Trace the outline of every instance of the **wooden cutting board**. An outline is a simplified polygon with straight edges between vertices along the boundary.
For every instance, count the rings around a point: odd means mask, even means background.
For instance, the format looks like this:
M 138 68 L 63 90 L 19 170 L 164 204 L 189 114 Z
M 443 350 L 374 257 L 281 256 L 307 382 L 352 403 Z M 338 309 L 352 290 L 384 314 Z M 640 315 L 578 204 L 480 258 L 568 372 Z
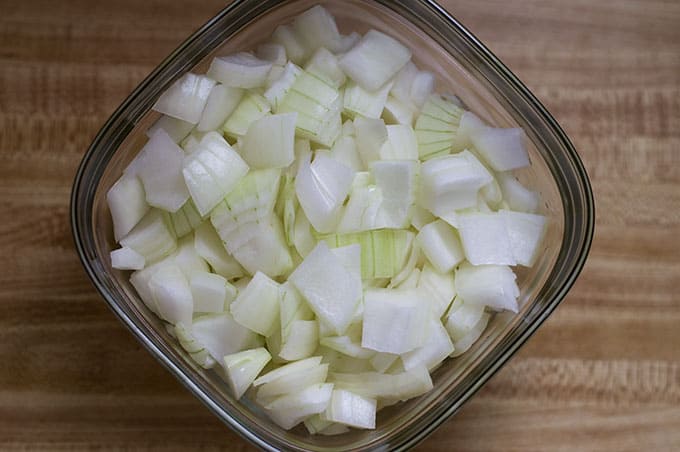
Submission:
M 592 178 L 597 208 L 596 235 L 588 263 L 570 295 L 525 347 L 455 416 L 418 447 L 422 451 L 595 450 L 680 450 L 680 211 L 680 3 L 675 1 L 503 0 L 449 0 L 443 4 L 496 53 L 543 101 L 574 141 Z M 149 71 L 187 35 L 223 7 L 222 1 L 88 1 L 4 0 L 0 8 L 0 298 L 0 449 L 216 449 L 245 450 L 251 447 L 224 426 L 148 354 L 109 311 L 87 279 L 74 251 L 68 221 L 69 195 L 75 170 L 89 142 L 112 111 Z

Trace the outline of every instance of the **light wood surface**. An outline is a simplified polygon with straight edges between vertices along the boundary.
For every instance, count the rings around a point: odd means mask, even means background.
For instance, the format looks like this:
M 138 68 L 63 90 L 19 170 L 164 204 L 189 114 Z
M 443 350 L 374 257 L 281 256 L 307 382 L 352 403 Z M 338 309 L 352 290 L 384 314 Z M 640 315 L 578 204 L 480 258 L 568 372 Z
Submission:
M 592 178 L 597 208 L 596 235 L 588 263 L 569 296 L 525 347 L 455 416 L 418 447 L 421 451 L 596 450 L 680 450 L 680 125 L 680 3 L 676 1 L 449 0 L 443 4 L 476 34 L 535 92 L 571 136 Z M 89 282 L 74 252 L 67 215 L 72 178 L 86 147 L 111 112 L 149 71 L 190 33 L 224 6 L 220 0 L 194 2 L 114 0 L 96 1 L 5 0 L 0 2 L 0 335 L 0 449 L 252 449 L 218 420 L 147 354 L 107 308 Z

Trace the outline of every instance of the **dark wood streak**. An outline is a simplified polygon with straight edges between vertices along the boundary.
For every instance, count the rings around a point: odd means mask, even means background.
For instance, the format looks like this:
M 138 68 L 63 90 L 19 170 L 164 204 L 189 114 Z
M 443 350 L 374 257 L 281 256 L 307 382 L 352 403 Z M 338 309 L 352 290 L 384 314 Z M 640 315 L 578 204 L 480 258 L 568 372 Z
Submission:
M 680 444 L 680 298 L 677 287 L 680 271 L 680 83 L 680 2 L 659 0 L 610 2 L 533 0 L 519 2 L 450 0 L 441 2 L 497 54 L 538 95 L 572 138 L 591 176 L 597 201 L 597 228 L 590 259 L 570 295 L 526 346 L 455 416 L 418 447 L 422 451 L 643 450 L 679 450 Z M 11 0 L 3 3 L 0 21 L 0 347 L 0 450 L 138 449 L 143 450 L 253 450 L 216 419 L 146 352 L 113 316 L 88 281 L 73 249 L 68 220 L 69 192 L 75 170 L 92 137 L 116 106 L 182 39 L 225 6 L 222 1 L 183 2 L 118 0 L 53 2 L 45 0 Z

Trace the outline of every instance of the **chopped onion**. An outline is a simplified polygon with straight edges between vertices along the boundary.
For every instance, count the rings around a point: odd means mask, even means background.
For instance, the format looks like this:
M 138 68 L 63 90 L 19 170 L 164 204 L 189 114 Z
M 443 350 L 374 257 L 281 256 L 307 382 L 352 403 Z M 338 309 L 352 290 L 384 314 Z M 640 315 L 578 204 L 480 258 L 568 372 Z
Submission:
M 146 201 L 149 205 L 173 212 L 177 211 L 185 203 L 189 196 L 189 192 L 182 176 L 182 165 L 185 155 L 183 151 L 164 130 L 158 130 L 150 139 L 140 152 L 140 158 L 136 173 L 143 184 L 146 197 Z
M 201 118 L 202 113 L 211 91 L 215 85 L 216 81 L 206 76 L 188 73 L 173 83 L 173 85 L 161 95 L 154 105 L 153 109 L 167 115 L 187 122 L 193 124 L 197 124 Z
M 200 120 L 196 127 L 197 131 L 204 132 L 217 130 L 233 112 L 242 99 L 244 92 L 242 89 L 236 88 L 221 84 L 217 84 L 211 92 L 208 98 Z
M 288 166 L 294 161 L 294 145 L 295 125 L 298 113 L 287 113 L 262 117 L 251 124 L 248 129 L 241 147 L 241 155 L 251 168 L 283 168 Z
M 359 42 L 340 59 L 340 65 L 343 70 L 350 78 L 367 91 L 376 91 L 398 72 L 411 58 L 411 51 L 393 38 L 375 30 L 371 30 L 363 36 Z
M 503 171 L 515 169 L 528 166 L 530 163 L 525 143 L 526 138 L 523 129 L 519 128 L 498 128 L 487 127 L 476 129 L 471 136 L 471 140 L 474 146 L 494 170 L 499 171 Z
M 461 265 L 455 275 L 455 285 L 459 295 L 464 303 L 469 303 L 481 305 L 500 310 L 518 311 L 517 298 L 519 294 L 519 289 L 515 281 L 516 277 L 512 270 L 508 266 L 486 265 L 474 266 L 466 262 Z
M 311 164 L 303 164 L 298 172 L 295 184 L 296 191 L 300 204 L 313 227 L 320 232 L 330 232 L 336 225 L 339 219 L 340 208 L 349 191 L 353 177 L 353 171 L 344 165 L 320 153 Z
M 162 115 L 146 132 L 147 137 L 150 138 L 160 129 L 164 130 L 172 139 L 176 143 L 178 143 L 184 139 L 191 132 L 194 127 L 192 123 L 166 115 Z M 217 86 L 211 92 L 211 97 L 215 90 Z
M 440 273 L 446 273 L 450 271 L 465 258 L 460 241 L 456 232 L 451 226 L 440 220 L 436 220 L 422 228 L 417 236 L 417 238 L 420 248 L 428 259 Z
M 194 319 L 191 329 L 192 333 L 196 340 L 203 344 L 215 361 L 222 364 L 225 356 L 244 350 L 260 347 L 263 343 L 262 338 L 252 331 L 242 326 L 234 320 L 229 311 L 217 314 L 209 314 L 198 317 Z
M 447 331 L 443 325 L 439 318 L 431 318 L 429 324 L 429 338 L 421 347 L 401 355 L 401 359 L 405 370 L 410 370 L 417 366 L 425 366 L 430 372 L 445 360 L 454 350 L 454 346 Z
M 177 248 L 177 242 L 175 237 L 172 233 L 164 216 L 158 209 L 151 209 L 131 231 L 120 240 L 121 245 L 132 249 L 136 252 L 143 256 L 147 264 L 152 263 L 168 255 Z
M 222 83 L 227 86 L 237 88 L 256 88 L 264 86 L 267 75 L 271 69 L 272 63 L 268 61 L 260 59 L 249 53 L 243 52 L 232 55 L 214 58 L 207 73 L 209 77 Z
M 342 389 L 334 389 L 331 396 L 331 399 L 326 409 L 325 416 L 329 421 L 335 422 L 353 427 L 371 429 L 375 428 L 376 408 L 376 400 L 364 397 Z
M 205 216 L 230 192 L 249 170 L 248 166 L 234 149 L 216 132 L 210 132 L 203 137 L 198 150 L 186 157 L 182 168 L 183 177 L 189 192 L 201 216 Z
M 427 337 L 428 328 L 427 323 L 430 317 L 427 301 L 423 299 L 422 293 L 416 290 L 378 289 L 364 290 L 364 310 L 362 346 L 376 351 L 397 354 L 405 353 L 423 345 Z
M 125 174 L 107 191 L 107 200 L 113 223 L 114 233 L 114 237 L 118 242 L 124 236 L 129 233 L 132 229 L 145 215 L 148 211 L 150 207 L 147 203 L 142 183 L 135 174 Z
M 237 399 L 241 397 L 250 386 L 257 376 L 271 359 L 271 356 L 265 348 L 260 347 L 255 349 L 247 350 L 225 356 L 224 359 L 224 366 L 227 379 Z
M 144 268 L 145 264 L 144 256 L 138 253 L 131 248 L 125 246 L 119 249 L 113 250 L 110 254 L 112 268 L 123 270 L 140 270 Z
M 320 242 L 314 249 L 292 273 L 289 279 L 305 298 L 314 312 L 320 320 L 331 326 L 337 334 L 342 334 L 350 323 L 352 316 L 361 296 L 361 280 L 343 265 L 342 261 L 330 251 L 324 242 Z
M 315 6 L 275 29 L 271 38 L 258 46 L 256 54 L 244 52 L 214 58 L 207 75 L 185 74 L 160 96 L 154 107 L 163 115 L 146 131 L 149 140 L 106 194 L 118 247 L 110 254 L 112 268 L 134 270 L 129 279 L 145 306 L 166 322 L 165 328 L 197 366 L 216 371 L 237 399 L 247 394 L 280 428 L 289 429 L 303 422 L 311 434 L 336 435 L 354 428 L 375 429 L 377 410 L 432 390 L 431 373 L 449 357 L 460 356 L 482 337 L 494 310 L 519 311 L 520 290 L 510 265 L 531 266 L 539 257 L 549 218 L 537 213 L 541 207 L 539 194 L 521 184 L 511 171 L 531 164 L 522 129 L 499 129 L 486 124 L 453 93 L 435 93 L 435 75 L 411 62 L 411 51 L 394 38 L 375 30 L 341 35 L 333 16 L 322 6 Z
M 231 286 L 231 295 L 235 295 L 235 290 L 222 276 L 208 272 L 197 272 L 190 278 L 190 286 L 192 295 L 194 302 L 194 312 L 211 313 L 218 313 L 223 312 L 227 301 L 227 287 Z

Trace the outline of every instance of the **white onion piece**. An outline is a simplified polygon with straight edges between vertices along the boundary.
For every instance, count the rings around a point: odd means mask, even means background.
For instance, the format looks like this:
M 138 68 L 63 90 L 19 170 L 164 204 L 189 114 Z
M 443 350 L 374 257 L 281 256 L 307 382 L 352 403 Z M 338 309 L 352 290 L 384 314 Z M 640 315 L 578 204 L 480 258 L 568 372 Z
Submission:
M 473 206 L 477 204 L 477 193 L 481 187 L 491 182 L 492 177 L 486 169 L 473 154 L 468 151 L 463 151 L 458 154 L 427 160 L 421 167 L 421 189 L 420 204 L 438 216 L 449 211 Z
M 298 172 L 295 184 L 296 191 L 300 204 L 313 227 L 320 232 L 331 232 L 339 220 L 340 208 L 349 191 L 353 178 L 353 170 L 325 155 L 318 155 L 311 164 L 303 164 Z
M 454 350 L 454 346 L 447 331 L 438 317 L 430 319 L 429 326 L 429 336 L 426 342 L 420 347 L 407 353 L 401 355 L 401 359 L 405 370 L 409 370 L 419 366 L 425 366 L 430 372 L 445 360 Z
M 249 170 L 248 166 L 237 152 L 216 132 L 210 132 L 204 136 L 197 151 L 185 158 L 182 171 L 184 180 L 194 202 L 201 216 L 205 216 L 230 192 Z
M 532 213 L 538 210 L 540 199 L 540 195 L 536 192 L 528 189 L 523 185 L 509 173 L 498 173 L 497 177 L 502 193 L 504 199 L 513 211 Z
M 316 384 L 308 387 L 299 392 L 287 395 L 277 399 L 265 407 L 265 409 L 272 419 L 284 429 L 289 429 L 300 423 L 307 417 L 313 414 L 323 412 L 326 408 L 330 399 L 333 387 L 333 384 Z
M 462 115 L 460 119 L 458 131 L 458 136 L 462 143 L 467 146 L 472 146 L 472 136 L 478 134 L 484 130 L 487 126 L 477 115 L 469 111 L 465 111 Z
M 296 211 L 295 222 L 293 226 L 292 243 L 300 257 L 304 258 L 309 254 L 316 245 L 317 241 L 312 232 L 312 228 L 302 209 L 298 207 Z
M 449 333 L 451 338 L 454 342 L 460 340 L 470 333 L 480 320 L 484 313 L 485 305 L 470 303 L 464 303 L 461 298 L 456 298 L 452 305 L 450 310 L 445 320 L 446 328 Z
M 428 259 L 440 273 L 446 273 L 450 271 L 465 258 L 461 242 L 455 230 L 448 224 L 440 220 L 436 220 L 422 228 L 418 234 L 417 238 L 420 248 Z
M 154 105 L 153 110 L 193 124 L 198 123 L 211 91 L 215 85 L 215 81 L 207 76 L 188 73 L 179 79 L 161 95 Z
M 299 112 L 296 127 L 297 138 L 306 138 L 326 147 L 331 147 L 340 134 L 342 128 L 341 117 L 342 96 L 340 92 L 322 80 L 302 70 L 292 85 L 277 107 L 277 112 Z
M 136 175 L 126 173 L 107 191 L 107 200 L 113 223 L 114 237 L 117 242 L 124 236 L 129 233 L 132 229 L 144 216 L 148 211 L 150 207 L 146 201 L 146 197 L 142 183 Z
M 387 142 L 380 148 L 380 156 L 381 160 L 418 160 L 418 145 L 416 136 L 410 125 L 386 125 L 388 138 Z
M 349 373 L 333 373 L 329 375 L 329 381 L 333 382 L 336 389 L 345 389 L 368 398 L 395 400 L 406 400 L 423 394 L 432 389 L 433 385 L 429 372 L 425 366 L 418 365 L 410 370 L 393 374 L 386 374 L 375 372 Z
M 190 233 L 196 228 L 200 226 L 203 220 L 195 205 L 190 198 L 178 211 L 169 214 L 170 222 L 176 236 L 179 238 L 183 237 Z
M 230 306 L 230 311 L 235 320 L 242 325 L 264 336 L 270 336 L 274 331 L 279 320 L 279 299 L 281 295 L 280 285 L 268 277 L 263 273 L 257 272 L 244 290 L 239 293 L 236 299 Z
M 264 93 L 264 96 L 271 105 L 274 111 L 278 111 L 280 103 L 293 85 L 297 77 L 301 72 L 300 68 L 294 64 L 289 62 L 283 68 L 279 77 L 272 81 Z
M 383 222 L 379 217 L 382 205 L 384 201 L 382 189 L 374 185 L 368 186 L 358 186 L 353 188 L 341 219 L 336 229 L 338 233 L 350 233 L 378 229 L 384 226 Z
M 162 129 L 171 137 L 174 142 L 178 143 L 184 139 L 191 131 L 194 127 L 194 124 L 166 115 L 162 115 L 146 132 L 146 136 L 150 138 L 155 134 L 157 130 Z M 211 92 L 211 96 L 214 90 L 214 88 Z
M 262 338 L 252 331 L 242 326 L 234 320 L 229 312 L 225 312 L 218 314 L 210 314 L 198 317 L 194 321 L 192 325 L 192 333 L 196 339 L 203 344 L 210 354 L 217 362 L 222 363 L 225 356 L 247 349 L 257 348 L 263 344 Z
M 330 85 L 337 89 L 341 87 L 346 82 L 346 76 L 340 67 L 338 59 L 336 56 L 324 47 L 320 47 L 311 58 L 305 67 L 307 72 L 320 78 Z
M 292 26 L 301 43 L 308 49 L 308 54 L 320 47 L 324 47 L 334 52 L 338 51 L 340 42 L 340 37 L 334 17 L 322 6 L 318 5 L 307 10 L 296 17 L 293 22 Z
M 173 252 L 177 246 L 176 238 L 169 228 L 166 220 L 162 212 L 157 209 L 151 209 L 135 226 L 131 231 L 120 240 L 121 245 L 132 249 L 143 256 L 147 264 L 155 262 Z
M 398 72 L 394 77 L 394 83 L 390 92 L 390 94 L 403 103 L 407 104 L 411 104 L 411 89 L 414 80 L 419 71 L 416 65 L 412 61 L 408 61 Z
M 247 132 L 248 128 L 252 122 L 268 114 L 271 110 L 271 106 L 266 98 L 254 91 L 247 91 L 239 103 L 222 126 L 222 131 L 226 134 L 235 138 L 242 137 Z
M 111 251 L 110 256 L 112 268 L 123 270 L 140 270 L 144 268 L 145 264 L 145 260 L 143 256 L 132 249 L 124 246 L 122 248 Z
M 384 373 L 391 367 L 400 356 L 396 354 L 384 353 L 377 352 L 370 360 L 372 366 L 377 372 Z
M 240 398 L 250 386 L 257 376 L 271 359 L 270 353 L 265 348 L 261 347 L 255 349 L 247 350 L 225 356 L 223 360 L 225 372 L 229 384 L 236 398 Z
M 376 400 L 364 397 L 342 389 L 334 389 L 332 393 L 331 399 L 326 409 L 325 416 L 327 420 L 358 428 L 372 429 L 375 428 L 376 409 Z
M 434 75 L 432 73 L 425 71 L 419 71 L 416 75 L 412 83 L 410 91 L 410 101 L 419 108 L 421 108 L 434 91 L 435 79 Z
M 375 30 L 369 30 L 354 47 L 341 57 L 340 65 L 345 73 L 367 91 L 376 91 L 397 73 L 411 58 L 411 51 L 393 38 Z
M 334 423 L 325 419 L 325 414 L 323 411 L 322 413 L 316 414 L 309 417 L 304 420 L 304 424 L 310 434 L 319 434 L 326 429 L 335 425 L 339 425 L 347 430 L 346 426 Z
M 295 125 L 297 118 L 297 112 L 266 116 L 255 121 L 251 124 L 244 138 L 241 148 L 241 154 L 249 166 L 253 168 L 283 168 L 289 166 L 294 160 Z
M 386 123 L 391 124 L 398 124 L 412 127 L 415 115 L 415 110 L 409 105 L 390 95 L 387 99 L 385 105 L 383 112 L 383 117 Z
M 189 199 L 189 192 L 182 176 L 182 166 L 185 156 L 184 152 L 162 128 L 153 135 L 140 152 L 140 158 L 137 169 L 137 174 L 143 185 L 148 204 L 171 212 L 177 211 Z
M 365 166 L 368 167 L 372 162 L 380 159 L 380 151 L 383 146 L 388 140 L 388 135 L 387 128 L 382 119 L 368 118 L 355 118 L 354 123 L 357 149 Z
M 417 288 L 422 291 L 429 294 L 431 307 L 433 316 L 440 319 L 445 313 L 454 299 L 456 292 L 453 272 L 448 272 L 442 273 L 438 271 L 430 264 L 426 263 L 418 275 Z
M 427 338 L 428 329 L 427 325 L 430 315 L 426 300 L 422 298 L 423 293 L 416 290 L 378 289 L 369 289 L 364 291 L 364 317 L 363 324 L 362 347 L 378 351 L 399 354 L 405 353 L 423 345 Z
M 517 264 L 525 266 L 532 266 L 535 260 L 546 229 L 546 217 L 539 215 L 527 213 L 515 212 L 507 210 L 501 210 L 499 214 L 503 217 L 510 244 L 513 257 Z
M 200 120 L 196 127 L 197 131 L 204 132 L 217 130 L 235 109 L 242 99 L 244 92 L 242 89 L 232 87 L 222 84 L 218 84 L 211 92 L 204 109 Z
M 370 91 L 366 90 L 350 80 L 347 84 L 344 90 L 343 107 L 343 111 L 346 115 L 351 117 L 380 118 L 386 103 L 392 83 L 388 83 L 384 86 L 374 91 Z
M 325 337 L 320 340 L 320 344 L 323 346 L 339 352 L 345 355 L 360 359 L 369 359 L 375 355 L 375 351 L 363 348 L 360 344 L 360 337 L 357 341 L 348 336 L 328 336 L 330 337 Z
M 315 356 L 288 364 L 271 371 L 261 376 L 253 382 L 255 387 L 276 381 L 281 378 L 291 375 L 300 376 L 314 368 L 318 367 L 321 363 L 321 357 Z M 287 392 L 287 390 L 280 393 L 279 394 Z M 325 374 L 323 378 L 325 381 Z
M 282 336 L 286 336 L 293 322 L 297 320 L 313 320 L 315 316 L 296 288 L 289 282 L 284 282 L 280 288 L 282 295 L 280 299 L 280 328 Z
M 205 272 L 196 272 L 190 279 L 190 286 L 194 302 L 194 312 L 211 313 L 219 313 L 224 311 L 225 303 L 227 300 L 227 286 L 229 283 L 221 276 L 213 273 Z
M 525 143 L 526 137 L 522 128 L 497 128 L 488 127 L 481 129 L 476 129 L 471 136 L 471 140 L 475 148 L 495 171 L 503 171 L 515 169 L 528 166 L 530 163 Z
M 214 228 L 210 222 L 206 221 L 196 230 L 194 238 L 194 246 L 198 254 L 209 263 L 213 271 L 227 279 L 234 279 L 245 275 L 245 271 L 241 266 L 227 251 Z
M 267 75 L 272 67 L 272 63 L 268 61 L 260 59 L 249 53 L 241 52 L 232 55 L 214 58 L 207 73 L 208 76 L 222 83 L 227 86 L 238 88 L 256 88 L 264 86 Z
M 149 286 L 149 282 L 152 276 L 161 268 L 168 263 L 164 261 L 160 261 L 150 265 L 147 265 L 143 270 L 134 271 L 130 277 L 130 281 L 133 286 L 147 308 L 155 314 L 158 315 L 157 309 Z
M 436 220 L 436 217 L 428 210 L 422 207 L 418 204 L 413 206 L 411 216 L 411 224 L 415 229 L 419 231 L 426 225 Z
M 282 345 L 279 353 L 279 357 L 288 361 L 293 361 L 309 357 L 314 353 L 318 346 L 319 342 L 319 332 L 318 322 L 314 320 L 294 320 L 288 326 L 286 335 L 282 337 Z
M 347 35 L 341 35 L 335 51 L 336 54 L 340 55 L 345 53 L 355 46 L 361 39 L 361 35 L 355 31 L 354 31 Z
M 203 368 L 208 369 L 213 368 L 216 362 L 209 353 L 203 344 L 196 340 L 189 328 L 180 322 L 175 325 L 174 328 L 169 328 L 168 331 L 176 336 L 177 339 L 184 350 L 187 351 L 192 359 Z
M 382 192 L 382 201 L 378 215 L 378 221 L 379 227 L 392 228 L 405 228 L 409 226 L 411 208 L 415 201 L 417 188 L 417 179 L 420 166 L 418 160 L 384 160 L 371 163 L 371 172 L 375 180 L 376 185 Z
M 498 310 L 508 310 L 514 312 L 518 312 L 517 298 L 519 294 L 519 289 L 515 281 L 516 277 L 512 270 L 508 266 L 486 265 L 473 266 L 466 262 L 459 267 L 455 275 L 455 285 L 459 295 L 464 302 L 486 306 Z
M 251 274 L 260 271 L 272 278 L 281 275 L 286 274 L 291 270 L 293 263 L 289 248 L 286 243 L 281 222 L 277 216 L 272 215 L 256 222 L 241 225 L 236 234 L 232 236 L 234 242 L 240 244 L 229 250 L 237 261 Z M 228 245 L 231 240 L 227 240 Z
M 471 212 L 457 215 L 461 242 L 467 259 L 472 265 L 515 265 L 517 262 L 513 252 L 513 248 L 503 215 L 495 212 L 485 213 Z
M 298 392 L 312 385 L 324 383 L 327 378 L 329 364 L 320 364 L 320 357 L 314 357 L 303 359 L 283 366 L 269 373 L 282 372 L 264 384 L 260 378 L 253 384 L 258 387 L 256 397 L 258 402 L 263 405 L 267 405 L 277 398 L 283 395 Z M 301 366 L 296 367 L 297 363 L 305 364 Z M 317 363 L 312 365 L 312 362 Z
M 290 25 L 279 25 L 274 31 L 271 38 L 273 42 L 281 45 L 285 48 L 287 57 L 294 63 L 298 65 L 304 63 L 304 62 L 308 56 L 308 51 L 302 43 L 300 38 L 296 34 Z
M 192 278 L 194 274 L 208 272 L 210 267 L 208 265 L 195 250 L 193 237 L 187 236 L 178 241 L 178 246 L 176 251 L 166 260 L 170 261 L 179 267 L 188 280 Z
M 488 324 L 490 317 L 489 313 L 483 313 L 479 320 L 469 332 L 469 333 L 462 338 L 454 342 L 455 351 L 450 355 L 453 357 L 459 356 L 470 349 L 470 348 L 482 335 Z
M 355 171 L 363 171 L 365 167 L 357 148 L 356 141 L 354 136 L 340 136 L 335 142 L 330 152 L 330 157 L 350 168 Z
M 193 300 L 188 281 L 178 266 L 170 264 L 162 267 L 153 275 L 149 281 L 149 287 L 159 315 L 165 320 L 172 324 L 181 323 L 186 325 L 191 324 L 193 308 Z
M 320 242 L 314 249 L 293 272 L 288 278 L 305 298 L 319 319 L 332 327 L 336 334 L 342 334 L 349 324 L 361 295 L 361 280 L 352 272 L 345 267 L 340 259 L 332 253 L 324 242 Z

